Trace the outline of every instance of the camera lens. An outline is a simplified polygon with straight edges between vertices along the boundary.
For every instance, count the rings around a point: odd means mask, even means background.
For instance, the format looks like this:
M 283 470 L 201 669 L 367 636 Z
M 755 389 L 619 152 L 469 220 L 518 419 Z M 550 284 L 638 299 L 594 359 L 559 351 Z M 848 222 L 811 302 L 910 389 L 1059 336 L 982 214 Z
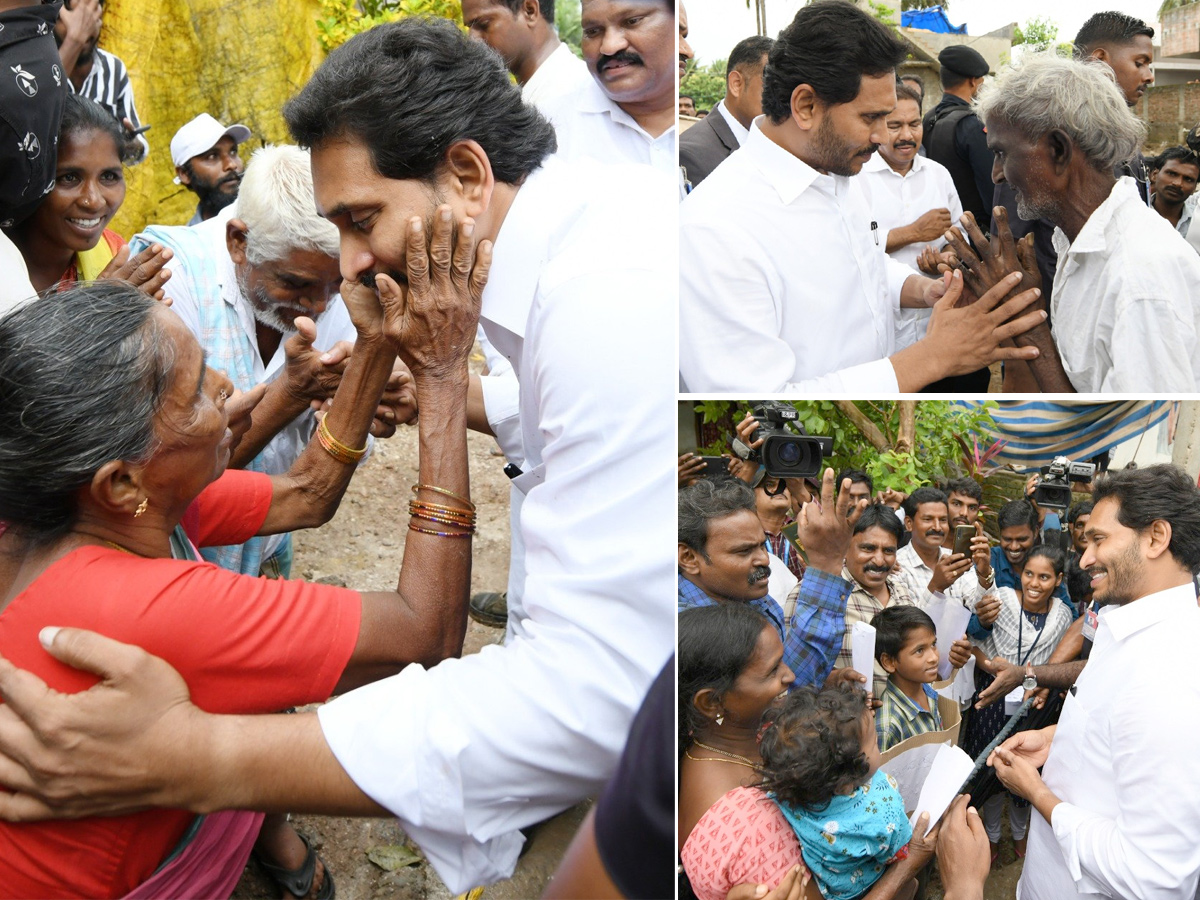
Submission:
M 782 444 L 779 449 L 779 461 L 785 465 L 794 466 L 799 462 L 801 453 L 800 448 L 796 443 L 789 442 Z

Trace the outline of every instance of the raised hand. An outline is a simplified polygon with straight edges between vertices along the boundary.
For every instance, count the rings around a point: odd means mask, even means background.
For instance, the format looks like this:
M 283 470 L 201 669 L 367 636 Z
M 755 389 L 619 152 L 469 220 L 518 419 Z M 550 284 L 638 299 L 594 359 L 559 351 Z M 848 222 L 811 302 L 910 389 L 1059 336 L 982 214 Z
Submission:
M 854 526 L 867 504 L 866 499 L 854 504 L 850 496 L 850 479 L 843 479 L 842 490 L 835 497 L 834 484 L 835 476 L 832 468 L 826 468 L 822 482 L 820 502 L 808 502 L 802 507 L 798 521 L 798 539 L 808 553 L 810 565 L 831 574 L 840 575 Z
M 678 487 L 683 488 L 695 483 L 703 476 L 705 464 L 702 458 L 692 452 L 687 452 L 680 455 L 678 459 Z
M 128 245 L 123 246 L 105 268 L 97 275 L 97 280 L 119 280 L 127 282 L 158 301 L 164 301 L 164 286 L 171 276 L 171 271 L 163 267 L 173 256 L 173 251 L 155 242 L 131 258 Z

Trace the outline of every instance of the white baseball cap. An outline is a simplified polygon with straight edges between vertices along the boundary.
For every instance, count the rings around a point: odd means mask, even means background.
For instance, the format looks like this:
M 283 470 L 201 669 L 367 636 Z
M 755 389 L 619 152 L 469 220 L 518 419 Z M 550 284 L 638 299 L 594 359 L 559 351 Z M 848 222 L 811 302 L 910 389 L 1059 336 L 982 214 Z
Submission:
M 251 137 L 251 130 L 242 124 L 234 124 L 227 128 L 207 113 L 202 113 L 181 127 L 172 138 L 170 145 L 171 155 L 175 166 L 182 166 L 190 159 L 207 151 L 216 145 L 222 137 L 229 136 L 237 145 Z M 177 176 L 173 181 L 179 185 L 180 181 Z

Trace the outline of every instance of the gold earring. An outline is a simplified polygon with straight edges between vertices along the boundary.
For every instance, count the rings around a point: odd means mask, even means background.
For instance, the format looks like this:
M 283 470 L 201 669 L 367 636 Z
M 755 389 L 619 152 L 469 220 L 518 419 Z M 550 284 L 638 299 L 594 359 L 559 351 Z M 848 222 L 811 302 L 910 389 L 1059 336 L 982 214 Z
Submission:
M 143 498 L 143 499 L 133 514 L 134 518 L 140 517 L 148 510 L 148 498 Z

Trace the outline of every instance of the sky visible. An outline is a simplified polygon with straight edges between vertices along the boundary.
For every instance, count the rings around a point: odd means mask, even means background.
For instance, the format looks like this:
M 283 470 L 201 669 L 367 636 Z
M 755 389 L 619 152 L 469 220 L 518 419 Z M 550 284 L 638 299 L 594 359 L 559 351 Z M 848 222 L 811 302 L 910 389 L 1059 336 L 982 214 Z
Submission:
M 1037 16 L 1045 16 L 1058 25 L 1058 40 L 1070 41 L 1089 16 L 1101 10 L 1116 10 L 1145 20 L 1156 29 L 1155 43 L 1159 40 L 1161 30 L 1157 21 L 1157 10 L 1161 0 L 1053 0 L 950 0 L 948 18 L 956 26 L 966 23 L 968 35 L 982 35 L 1015 21 L 1020 25 Z M 755 33 L 754 8 L 747 8 L 745 0 L 682 0 L 687 12 L 690 32 L 689 41 L 700 63 L 726 58 L 738 40 Z M 791 21 L 798 9 L 804 5 L 804 0 L 766 0 L 768 33 L 773 37 Z

